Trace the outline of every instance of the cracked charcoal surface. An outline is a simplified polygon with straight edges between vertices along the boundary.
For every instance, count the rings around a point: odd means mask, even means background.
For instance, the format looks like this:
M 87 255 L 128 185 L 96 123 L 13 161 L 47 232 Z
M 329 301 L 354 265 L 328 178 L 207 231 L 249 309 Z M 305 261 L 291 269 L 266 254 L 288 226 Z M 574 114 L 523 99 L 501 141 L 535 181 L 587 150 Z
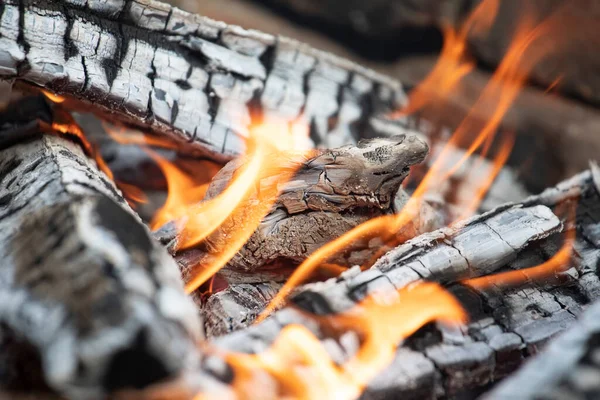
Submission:
M 0 382 L 1 388 L 51 389 L 68 397 L 101 397 L 104 393 L 130 385 L 143 386 L 173 376 L 196 359 L 194 340 L 200 333 L 195 308 L 184 292 L 176 265 L 163 248 L 151 238 L 149 231 L 133 213 L 108 178 L 88 159 L 79 146 L 61 137 L 39 135 L 32 139 L 0 150 L 0 256 L 3 261 L 0 270 Z M 0 138 L 3 134 L 5 126 L 0 126 Z M 141 374 L 133 373 L 131 368 L 139 370 Z
M 512 376 L 484 396 L 485 399 L 503 399 L 516 396 L 523 399 L 590 399 L 597 398 L 600 394 L 600 388 L 598 384 L 600 377 L 600 367 L 598 358 L 600 338 L 600 302 L 595 301 L 569 329 L 554 340 L 538 355 Z
M 391 122 L 381 118 L 383 114 L 404 104 L 406 95 L 399 83 L 350 62 L 289 39 L 244 29 L 185 12 L 166 4 L 150 0 L 134 0 L 107 2 L 98 0 L 53 2 L 28 0 L 21 2 L 10 0 L 3 4 L 0 17 L 0 77 L 7 79 L 15 78 L 80 100 L 100 113 L 109 113 L 109 117 L 170 136 L 180 142 L 183 150 L 206 154 L 220 161 L 242 152 L 250 124 L 263 120 L 293 120 L 310 128 L 310 145 L 336 147 L 362 138 L 402 133 L 408 121 Z

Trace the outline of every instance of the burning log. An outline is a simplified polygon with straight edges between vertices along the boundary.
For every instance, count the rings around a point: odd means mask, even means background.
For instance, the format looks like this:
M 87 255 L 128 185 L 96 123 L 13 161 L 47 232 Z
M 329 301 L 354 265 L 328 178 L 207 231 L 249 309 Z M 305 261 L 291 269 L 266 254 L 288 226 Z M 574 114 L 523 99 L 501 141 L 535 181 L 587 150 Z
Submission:
M 69 134 L 53 131 L 53 116 L 46 103 L 28 98 L 11 106 L 0 114 L 0 138 L 21 134 L 21 141 L 0 149 L 0 256 L 3 260 L 0 275 L 0 387 L 30 390 L 49 388 L 70 398 L 99 397 L 119 389 L 140 388 L 175 376 L 198 361 L 194 341 L 199 338 L 199 324 L 194 306 L 185 295 L 176 265 L 163 248 L 152 239 L 148 230 L 134 214 L 108 177 L 98 169 Z
M 3 3 L 0 28 L 0 77 L 48 89 L 66 98 L 68 106 L 92 110 L 108 119 L 134 125 L 145 130 L 169 136 L 180 144 L 183 151 L 207 154 L 220 161 L 242 152 L 249 126 L 264 119 L 281 118 L 309 127 L 311 144 L 328 147 L 336 147 L 361 138 L 395 134 L 398 124 L 379 117 L 407 101 L 399 83 L 347 61 L 313 49 L 289 39 L 247 30 L 184 12 L 167 4 L 149 0 L 130 0 L 113 3 L 97 0 L 57 3 L 50 1 L 10 1 Z
M 483 397 L 487 399 L 503 399 L 517 396 L 521 399 L 554 398 L 598 398 L 600 391 L 598 384 L 600 380 L 600 368 L 598 360 L 598 339 L 600 332 L 600 302 L 597 301 L 589 307 L 572 327 L 549 344 L 545 350 L 530 361 L 522 368 L 492 391 Z
M 472 219 L 463 226 L 442 230 L 416 238 L 390 253 L 368 271 L 350 270 L 337 279 L 300 288 L 292 298 L 293 304 L 313 314 L 328 315 L 349 309 L 368 295 L 385 296 L 390 292 L 423 278 L 444 282 L 459 299 L 471 315 L 472 321 L 465 330 L 457 331 L 431 326 L 407 341 L 398 351 L 394 363 L 369 386 L 364 398 L 424 398 L 455 394 L 473 388 L 481 387 L 504 376 L 521 364 L 524 358 L 536 352 L 550 338 L 570 325 L 589 301 L 597 299 L 600 292 L 600 282 L 596 274 L 600 252 L 593 239 L 600 222 L 600 215 L 597 211 L 600 198 L 592 173 L 588 171 L 516 206 L 508 206 Z M 267 348 L 283 327 L 292 324 L 306 325 L 322 342 L 336 361 L 356 352 L 359 340 L 352 332 L 330 336 L 331 332 L 319 326 L 311 315 L 288 306 L 260 324 L 213 340 L 216 345 L 224 349 L 252 353 L 260 352 Z M 485 290 L 454 282 L 470 277 L 503 271 L 523 270 L 523 282 L 527 281 L 527 267 L 538 265 L 552 257 L 561 243 L 560 222 L 546 207 L 572 204 L 578 200 L 578 211 L 574 226 L 565 221 L 567 228 L 577 230 L 572 262 L 560 271 L 549 271 L 545 279 L 507 289 Z
M 373 217 L 399 211 L 407 199 L 406 194 L 399 189 L 411 166 L 422 161 L 427 153 L 427 144 L 413 135 L 403 135 L 386 139 L 375 139 L 359 142 L 358 146 L 351 145 L 337 149 L 320 151 L 308 159 L 290 154 L 282 154 L 280 165 L 300 165 L 291 181 L 285 184 L 268 215 L 262 221 L 245 245 L 227 264 L 221 272 L 232 283 L 242 281 L 247 283 L 268 280 L 258 272 L 267 273 L 299 264 L 321 246 Z M 205 265 L 220 252 L 230 238 L 245 220 L 245 214 L 230 218 L 198 248 L 189 253 L 181 252 L 178 257 L 186 281 L 195 275 L 198 265 Z M 234 175 L 244 164 L 243 160 L 235 160 L 226 165 L 215 177 L 208 188 L 205 201 L 209 201 L 223 191 Z M 363 264 L 372 254 L 371 250 L 363 251 L 371 246 L 381 247 L 382 243 L 357 243 L 348 250 L 348 259 L 338 258 L 331 262 L 342 265 Z M 258 201 L 266 201 L 261 196 L 267 186 L 281 185 L 286 168 L 263 178 L 258 185 L 257 190 L 244 199 L 241 210 Z M 406 235 L 414 236 L 415 232 L 430 230 L 441 223 L 435 221 L 435 212 L 422 212 L 422 219 L 415 222 Z M 177 249 L 178 245 L 176 237 L 169 247 Z

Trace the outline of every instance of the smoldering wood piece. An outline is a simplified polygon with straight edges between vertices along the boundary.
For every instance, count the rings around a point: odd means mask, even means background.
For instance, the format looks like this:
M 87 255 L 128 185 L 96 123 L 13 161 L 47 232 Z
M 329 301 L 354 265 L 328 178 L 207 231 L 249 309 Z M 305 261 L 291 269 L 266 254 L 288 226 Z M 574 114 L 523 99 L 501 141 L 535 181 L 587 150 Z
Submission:
M 363 140 L 355 146 L 350 145 L 336 149 L 318 151 L 308 156 L 299 156 L 295 154 L 283 154 L 278 165 L 287 166 L 281 171 L 276 171 L 263 177 L 254 192 L 244 199 L 239 209 L 244 210 L 257 201 L 273 200 L 259 197 L 265 193 L 277 193 L 268 187 L 281 186 L 279 194 L 270 211 L 263 219 L 250 238 L 220 273 L 231 282 L 241 279 L 248 282 L 257 280 L 256 272 L 268 272 L 277 268 L 294 268 L 323 245 L 371 218 L 399 211 L 408 197 L 403 191 L 399 191 L 400 185 L 409 172 L 409 167 L 422 161 L 428 152 L 427 144 L 416 136 L 408 134 L 389 138 Z M 177 254 L 185 280 L 194 275 L 194 266 L 206 264 L 226 246 L 230 237 L 246 221 L 246 216 L 242 210 L 231 217 L 191 253 L 185 250 Z M 244 165 L 244 160 L 235 160 L 226 165 L 213 179 L 208 189 L 205 200 L 213 199 L 225 189 L 238 169 Z M 344 256 L 330 262 L 342 265 L 363 264 L 373 253 L 364 251 L 371 246 L 381 247 L 382 243 L 375 245 L 367 239 L 355 243 Z M 406 234 L 411 236 L 438 227 L 436 212 L 424 206 L 424 210 L 407 229 Z M 284 176 L 289 168 L 298 168 L 291 181 L 283 184 Z M 178 245 L 176 236 L 170 247 L 177 250 Z
M 472 219 L 462 230 L 472 233 L 462 236 L 459 228 L 454 237 L 454 245 L 470 236 L 469 245 L 459 247 L 464 256 L 456 251 L 454 259 L 444 255 L 443 259 L 448 265 L 446 272 L 440 267 L 425 274 L 426 266 L 433 267 L 441 245 L 450 246 L 443 241 L 436 245 L 430 241 L 436 233 L 422 235 L 402 250 L 388 256 L 368 271 L 349 270 L 338 279 L 300 287 L 291 302 L 301 309 L 324 315 L 348 309 L 366 296 L 396 289 L 421 278 L 420 273 L 445 283 L 461 302 L 471 316 L 471 321 L 463 330 L 452 330 L 436 325 L 425 327 L 398 349 L 394 363 L 371 383 L 364 395 L 364 399 L 411 398 L 416 399 L 455 395 L 467 390 L 484 386 L 513 372 L 527 357 L 536 353 L 551 338 L 571 325 L 590 301 L 600 298 L 600 283 L 597 272 L 600 249 L 595 235 L 600 231 L 600 197 L 592 172 L 588 171 L 527 200 L 519 207 L 510 206 Z M 524 271 L 524 285 L 510 289 L 479 291 L 455 282 L 463 278 L 456 266 L 465 264 L 465 258 L 462 263 L 452 264 L 461 257 L 468 257 L 471 269 L 462 270 L 467 275 L 481 267 L 480 273 L 508 271 L 538 265 L 553 256 L 561 245 L 562 233 L 556 231 L 560 223 L 545 206 L 554 206 L 579 199 L 576 226 L 575 256 L 568 268 L 537 282 L 528 281 Z M 266 349 L 283 326 L 294 323 L 305 325 L 322 341 L 334 360 L 343 360 L 353 354 L 358 338 L 348 331 L 343 340 L 329 337 L 310 316 L 287 306 L 262 323 L 212 340 L 215 344 L 227 349 L 252 353 Z M 500 236 L 474 235 L 475 230 L 491 228 Z M 422 261 L 419 267 L 406 268 L 407 262 Z M 505 238 L 504 246 L 499 244 L 499 237 Z M 528 240 L 523 239 L 528 236 L 522 231 L 530 229 Z M 470 245 L 479 252 L 468 252 Z M 485 246 L 493 242 L 499 246 Z
M 406 103 L 405 93 L 400 83 L 355 64 L 292 40 L 234 26 L 189 13 L 154 0 L 131 0 L 112 2 L 96 0 L 85 2 L 73 0 L 63 2 L 11 0 L 4 2 L 0 19 L 0 77 L 46 88 L 69 98 L 70 106 L 93 110 L 109 119 L 129 123 L 158 134 L 166 134 L 177 141 L 184 150 L 207 154 L 221 161 L 242 152 L 249 125 L 265 120 L 296 121 L 297 126 L 307 126 L 310 144 L 326 147 L 334 147 L 353 142 L 362 137 L 384 136 L 398 132 L 398 126 L 408 121 L 388 121 L 381 115 Z
M 83 152 L 79 146 L 57 135 L 39 135 L 33 138 L 0 151 L 0 256 L 3 261 L 0 270 L 0 325 L 1 361 L 10 360 L 11 365 L 0 365 L 0 386 L 10 388 L 39 374 L 50 388 L 71 398 L 97 397 L 122 388 L 138 388 L 173 377 L 198 360 L 194 342 L 201 334 L 195 307 L 185 294 L 176 264 L 129 208 L 113 184 Z M 21 365 L 23 370 L 7 372 Z
M 591 399 L 600 397 L 600 353 L 600 302 L 596 301 L 580 317 L 569 329 L 551 342 L 544 351 L 532 359 L 519 370 L 482 398 L 487 399 L 503 399 L 514 397 L 521 399 Z

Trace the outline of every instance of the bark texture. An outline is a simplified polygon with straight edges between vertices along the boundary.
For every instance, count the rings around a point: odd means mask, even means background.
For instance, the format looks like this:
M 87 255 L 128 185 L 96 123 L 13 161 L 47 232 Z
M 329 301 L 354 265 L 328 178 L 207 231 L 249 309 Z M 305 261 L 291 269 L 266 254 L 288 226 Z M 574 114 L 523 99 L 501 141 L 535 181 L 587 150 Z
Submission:
M 116 120 L 169 136 L 179 142 L 186 151 L 194 150 L 222 160 L 242 152 L 249 126 L 264 119 L 284 119 L 305 127 L 310 131 L 309 144 L 326 147 L 336 147 L 364 137 L 381 136 L 396 132 L 397 124 L 377 117 L 405 102 L 405 94 L 399 83 L 347 61 L 289 39 L 247 30 L 185 12 L 166 4 L 151 0 L 89 1 L 70 0 L 59 3 L 48 1 L 10 1 L 3 2 L 0 12 L 0 77 L 47 88 L 72 100 Z
M 0 383 L 3 388 L 32 390 L 44 385 L 70 398 L 98 398 L 109 392 L 126 388 L 139 388 L 176 376 L 197 361 L 194 342 L 201 335 L 194 305 L 185 295 L 176 265 L 129 208 L 113 184 L 83 152 L 78 144 L 57 135 L 40 135 L 42 121 L 31 120 L 25 124 L 31 128 L 38 123 L 37 133 L 28 140 L 0 149 L 0 257 L 3 261 L 0 273 Z M 0 136 L 19 130 L 28 115 L 1 114 L 0 119 Z
M 293 268 L 323 245 L 369 219 L 398 211 L 403 205 L 405 194 L 398 191 L 411 166 L 420 162 L 426 157 L 428 148 L 425 142 L 413 135 L 403 135 L 390 138 L 363 140 L 356 146 L 350 145 L 336 149 L 319 151 L 309 157 L 292 154 L 281 154 L 281 161 L 275 164 L 286 168 L 264 175 L 253 192 L 244 199 L 238 211 L 230 217 L 196 249 L 191 253 L 183 251 L 179 258 L 185 280 L 194 274 L 194 267 L 206 263 L 228 245 L 231 235 L 248 220 L 244 210 L 254 208 L 256 203 L 272 201 L 262 193 L 278 194 L 272 185 L 283 186 L 270 211 L 263 219 L 248 241 L 228 263 L 221 274 L 242 275 L 282 267 Z M 220 194 L 227 186 L 236 172 L 244 165 L 244 160 L 237 160 L 229 163 L 213 178 L 204 200 L 211 200 Z M 365 254 L 348 253 L 349 260 L 332 260 L 343 265 L 364 263 Z M 426 229 L 427 222 L 416 221 L 411 228 L 419 233 Z M 284 174 L 288 173 L 288 167 L 297 169 L 292 179 L 283 185 Z M 359 242 L 349 250 L 355 252 L 369 247 L 368 243 Z M 245 281 L 257 281 L 259 274 L 245 275 Z M 433 216 L 424 215 L 423 219 L 434 225 Z M 169 246 L 177 249 L 177 237 Z
M 600 323 L 600 302 L 596 302 L 589 307 L 576 323 L 566 332 L 551 342 L 543 352 L 530 361 L 516 373 L 482 398 L 486 399 L 504 399 L 512 397 L 523 399 L 591 399 L 600 397 L 600 376 L 599 353 Z

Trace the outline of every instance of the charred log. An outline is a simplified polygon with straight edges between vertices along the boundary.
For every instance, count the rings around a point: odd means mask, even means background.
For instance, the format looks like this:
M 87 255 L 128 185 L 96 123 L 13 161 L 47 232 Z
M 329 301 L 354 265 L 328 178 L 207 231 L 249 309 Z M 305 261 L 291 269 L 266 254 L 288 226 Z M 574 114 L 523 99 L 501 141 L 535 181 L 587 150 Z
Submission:
M 325 315 L 347 310 L 366 296 L 396 289 L 420 279 L 430 279 L 445 283 L 469 311 L 472 321 L 464 331 L 450 331 L 439 326 L 429 326 L 407 341 L 398 351 L 394 363 L 371 384 L 364 398 L 431 398 L 456 394 L 472 388 L 481 387 L 506 375 L 520 365 L 526 357 L 536 353 L 549 339 L 569 326 L 590 301 L 597 299 L 600 292 L 600 283 L 596 273 L 600 250 L 590 236 L 598 227 L 600 220 L 598 209 L 600 197 L 591 172 L 586 172 L 515 207 L 506 207 L 473 219 L 463 227 L 426 234 L 390 253 L 369 271 L 351 270 L 336 280 L 303 286 L 291 300 L 296 306 L 311 313 Z M 576 255 L 569 266 L 540 282 L 527 282 L 516 288 L 478 291 L 457 282 L 464 278 L 537 265 L 553 256 L 562 241 L 561 222 L 546 207 L 573 202 L 579 199 L 576 227 L 568 226 L 577 230 Z M 227 349 L 251 353 L 263 351 L 269 345 L 283 326 L 297 322 L 309 327 L 323 342 L 333 357 L 350 357 L 352 350 L 335 338 L 328 337 L 309 315 L 289 307 L 278 312 L 261 324 L 215 339 L 215 344 Z
M 600 304 L 597 300 L 583 314 L 578 321 L 563 334 L 550 343 L 545 350 L 530 361 L 516 373 L 482 398 L 489 399 L 503 399 L 516 396 L 521 399 L 591 399 L 600 397 L 600 389 L 598 385 L 600 381 L 600 367 L 598 358 L 600 331 Z
M 27 125 L 32 131 L 37 123 L 37 133 L 0 151 L 0 256 L 3 261 L 0 270 L 0 372 L 0 387 L 19 389 L 25 379 L 41 378 L 33 382 L 26 382 L 27 390 L 43 389 L 42 384 L 69 397 L 100 397 L 109 392 L 126 388 L 140 388 L 175 376 L 196 360 L 194 341 L 200 333 L 194 306 L 185 296 L 176 265 L 160 245 L 154 242 L 149 232 L 129 208 L 114 185 L 84 153 L 80 146 L 61 134 L 42 135 L 44 121 L 32 119 L 36 115 L 26 113 L 18 115 L 1 114 L 0 137 Z
M 70 99 L 70 105 L 90 109 L 110 118 L 170 137 L 180 143 L 185 150 L 208 154 L 213 158 L 223 160 L 241 152 L 251 124 L 263 119 L 278 118 L 296 121 L 310 129 L 310 137 L 314 145 L 334 147 L 363 138 L 396 133 L 396 124 L 377 117 L 405 103 L 405 94 L 399 83 L 354 64 L 289 39 L 247 30 L 188 13 L 156 1 L 127 1 L 112 3 L 94 0 L 89 2 L 11 1 L 3 3 L 0 27 L 0 76 L 51 90 Z

